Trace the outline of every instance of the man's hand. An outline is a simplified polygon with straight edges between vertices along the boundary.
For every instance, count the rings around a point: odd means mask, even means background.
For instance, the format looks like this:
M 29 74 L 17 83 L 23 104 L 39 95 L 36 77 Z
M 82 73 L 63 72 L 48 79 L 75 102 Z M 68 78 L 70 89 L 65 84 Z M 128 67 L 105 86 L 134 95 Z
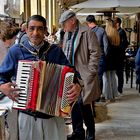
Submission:
M 9 82 L 8 83 L 2 84 L 0 86 L 0 91 L 4 94 L 10 98 L 8 99 L 14 100 L 12 101 L 17 101 L 16 98 L 17 97 L 19 96 L 18 92 L 20 89 L 19 88 L 15 88 L 16 84 Z
M 77 84 L 71 83 L 73 84 L 70 84 L 69 88 L 68 86 L 69 89 L 67 97 L 67 99 L 69 102 L 70 103 L 71 103 L 77 100 L 80 94 L 81 90 L 81 86 L 80 85 L 76 83 Z

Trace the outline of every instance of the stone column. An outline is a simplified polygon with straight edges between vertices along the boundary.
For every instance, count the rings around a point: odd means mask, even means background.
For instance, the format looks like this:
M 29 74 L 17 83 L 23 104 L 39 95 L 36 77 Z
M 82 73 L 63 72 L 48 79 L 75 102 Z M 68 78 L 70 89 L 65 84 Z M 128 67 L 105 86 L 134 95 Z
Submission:
M 52 9 L 53 14 L 52 12 L 53 16 L 52 14 L 53 18 L 52 25 L 56 25 L 56 0 L 53 0 L 52 7 L 53 11 Z
M 43 17 L 48 18 L 48 5 L 48 0 L 41 0 L 41 14 Z M 47 18 L 47 22 L 48 22 L 48 19 Z
M 31 15 L 31 4 L 30 0 L 24 0 L 24 4 L 23 2 L 24 6 L 24 19 L 27 20 Z
M 41 0 L 37 0 L 37 14 L 40 15 L 41 15 Z
M 50 34 L 52 33 L 52 29 L 53 19 L 53 13 L 52 15 L 53 11 L 53 1 L 52 0 L 48 0 L 48 30 Z

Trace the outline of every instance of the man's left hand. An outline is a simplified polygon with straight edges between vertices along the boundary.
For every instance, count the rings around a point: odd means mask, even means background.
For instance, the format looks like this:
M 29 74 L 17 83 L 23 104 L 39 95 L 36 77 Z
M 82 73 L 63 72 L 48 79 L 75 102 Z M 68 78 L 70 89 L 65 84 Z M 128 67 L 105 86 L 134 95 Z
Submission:
M 77 100 L 81 92 L 81 87 L 77 82 L 76 84 L 72 83 L 73 84 L 70 84 L 68 92 L 67 99 L 69 102 L 70 103 L 71 103 Z

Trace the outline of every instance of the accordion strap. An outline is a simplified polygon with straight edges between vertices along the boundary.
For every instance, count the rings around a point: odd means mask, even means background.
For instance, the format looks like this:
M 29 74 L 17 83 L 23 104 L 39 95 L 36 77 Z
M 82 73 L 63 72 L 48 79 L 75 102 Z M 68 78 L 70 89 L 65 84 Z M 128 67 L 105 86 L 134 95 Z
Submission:
M 43 54 L 41 58 L 40 59 L 40 60 L 44 60 L 44 59 L 48 52 L 50 48 L 50 44 L 48 44 L 48 48 L 46 50 Z

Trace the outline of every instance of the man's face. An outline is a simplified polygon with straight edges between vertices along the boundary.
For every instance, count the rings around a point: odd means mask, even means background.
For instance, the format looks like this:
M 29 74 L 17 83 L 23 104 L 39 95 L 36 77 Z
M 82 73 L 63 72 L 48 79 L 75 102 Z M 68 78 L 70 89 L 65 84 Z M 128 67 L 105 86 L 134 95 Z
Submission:
M 86 22 L 86 25 L 91 28 L 92 28 L 92 26 L 90 22 Z
M 71 32 L 75 29 L 73 29 L 74 25 L 74 21 L 73 18 L 71 18 L 67 20 L 63 23 L 63 30 L 66 32 Z
M 31 43 L 35 44 L 33 45 L 38 45 L 43 41 L 44 37 L 44 35 L 46 28 L 44 27 L 42 22 L 34 20 L 31 20 L 28 24 L 27 31 L 26 31 L 30 41 L 31 41 Z

